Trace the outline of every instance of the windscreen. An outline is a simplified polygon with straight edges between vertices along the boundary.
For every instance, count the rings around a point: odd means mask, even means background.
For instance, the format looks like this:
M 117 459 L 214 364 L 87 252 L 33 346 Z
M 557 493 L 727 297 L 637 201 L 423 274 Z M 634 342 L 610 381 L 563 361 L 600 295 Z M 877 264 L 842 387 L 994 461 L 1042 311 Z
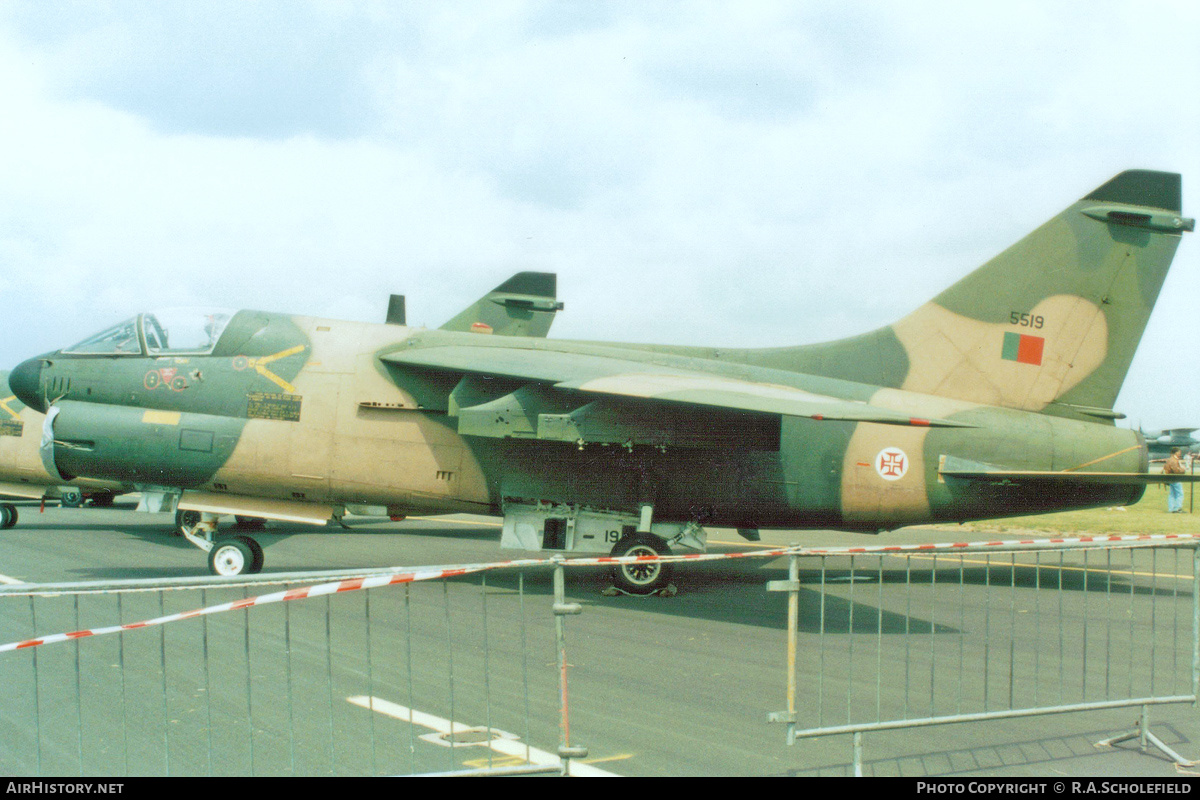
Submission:
M 142 351 L 137 331 L 137 317 L 133 317 L 117 325 L 102 331 L 63 351 L 67 353 L 116 355 L 125 354 L 140 355 Z

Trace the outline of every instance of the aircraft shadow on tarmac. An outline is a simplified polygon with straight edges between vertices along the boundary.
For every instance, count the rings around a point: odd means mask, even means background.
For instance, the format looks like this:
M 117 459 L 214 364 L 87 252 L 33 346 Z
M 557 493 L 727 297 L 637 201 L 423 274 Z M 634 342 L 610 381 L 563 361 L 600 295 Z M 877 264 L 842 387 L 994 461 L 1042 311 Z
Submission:
M 676 597 L 605 596 L 600 593 L 610 585 L 606 568 L 571 570 L 566 577 L 568 599 L 582 599 L 585 606 L 630 607 L 652 613 L 766 627 L 786 627 L 786 593 L 766 591 L 766 581 L 787 579 L 783 559 L 767 564 L 751 559 L 678 565 L 671 582 L 679 588 Z M 976 567 L 931 569 L 886 569 L 882 571 L 884 605 L 900 606 L 906 582 L 927 596 L 933 586 L 937 592 L 937 613 L 951 615 L 957 607 L 959 587 L 974 594 L 967 601 L 982 607 L 981 588 L 990 587 L 993 614 L 1007 613 L 1010 589 L 1029 590 L 1023 602 L 1033 603 L 1033 590 L 1070 596 L 1088 596 L 1182 598 L 1191 597 L 1185 587 L 1174 588 L 1165 576 L 1154 586 L 1135 584 L 1118 575 L 1061 570 L 1056 566 L 995 564 Z M 880 608 L 877 561 L 868 568 L 857 566 L 853 584 L 849 569 L 825 569 L 824 633 L 828 634 L 862 633 L 881 634 L 959 633 L 957 626 Z M 821 569 L 800 569 L 800 631 L 813 634 L 822 631 Z M 526 593 L 551 594 L 548 572 L 525 579 Z M 488 578 L 488 586 L 516 587 L 516 576 L 493 572 Z
M 953 609 L 961 586 L 975 593 L 970 602 L 981 603 L 980 587 L 990 587 L 991 593 L 1016 589 L 1052 593 L 1148 597 L 1190 597 L 1190 589 L 1163 575 L 1151 586 L 1147 577 L 1132 584 L 1121 572 L 1129 563 L 1111 565 L 1116 575 L 1105 574 L 1101 556 L 1060 569 L 1057 563 L 1034 564 L 1032 555 L 1020 555 L 1016 566 L 995 555 L 991 565 L 957 566 L 951 557 L 940 560 L 935 571 L 931 558 L 916 559 L 907 569 L 896 559 L 897 568 L 881 568 L 878 558 L 857 557 L 852 576 L 849 559 L 829 557 L 823 575 L 815 560 L 802 561 L 800 631 L 831 634 L 851 632 L 893 634 L 958 633 L 953 625 L 880 608 L 880 574 L 883 582 L 883 605 L 898 605 L 906 582 L 919 592 L 937 591 L 939 614 Z M 786 560 L 739 559 L 676 565 L 672 582 L 679 590 L 675 597 L 606 596 L 600 593 L 611 586 L 608 567 L 570 568 L 567 575 L 567 595 L 588 605 L 635 608 L 640 611 L 730 623 L 782 628 L 786 617 L 786 594 L 766 591 L 766 581 L 786 579 Z M 295 536 L 374 536 L 385 534 L 401 543 L 407 534 L 453 542 L 497 544 L 498 527 L 413 519 L 397 524 L 381 518 L 354 517 L 348 528 L 272 522 L 264 529 L 246 531 L 231 523 L 222 524 L 221 535 L 252 534 L 268 554 L 268 572 L 291 570 L 277 563 L 272 570 L 269 556 L 272 546 Z M 71 580 L 149 579 L 207 574 L 200 552 L 173 531 L 166 517 L 160 515 L 132 525 L 125 519 L 116 528 L 123 534 L 175 550 L 196 552 L 195 567 L 182 572 L 175 566 L 128 565 L 74 569 Z M 551 571 L 545 568 L 526 571 L 523 591 L 534 596 L 552 595 Z M 98 519 L 78 523 L 28 524 L 23 517 L 22 527 L 33 530 L 82 531 L 104 526 Z M 487 572 L 487 586 L 515 591 L 519 580 L 513 571 Z M 345 562 L 320 564 L 320 569 L 357 569 L 383 565 L 361 562 L 347 549 Z M 542 558 L 546 555 L 496 549 L 485 560 Z M 1167 554 L 1158 559 L 1159 571 L 1176 572 Z M 485 579 L 475 575 L 454 580 L 478 584 Z M 826 596 L 822 622 L 821 581 L 825 580 Z M 343 549 L 334 545 L 331 554 Z
M 513 555 L 498 548 L 499 527 L 447 525 L 436 520 L 395 523 L 387 519 L 355 517 L 344 527 L 335 523 L 326 526 L 272 521 L 264 527 L 222 521 L 217 538 L 248 534 L 258 541 L 267 556 L 267 568 L 263 573 L 320 570 L 385 568 L 395 566 L 422 566 L 430 562 L 410 563 L 403 558 L 405 536 L 418 535 L 425 539 L 487 545 L 492 548 L 491 558 L 469 560 L 508 560 Z M 106 524 L 98 515 L 80 518 L 80 522 L 26 523 L 23 516 L 21 528 L 43 535 L 108 530 L 169 550 L 193 554 L 188 566 L 181 569 L 176 558 L 158 565 L 91 566 L 72 569 L 68 581 L 98 580 L 153 579 L 209 575 L 204 555 L 177 532 L 170 517 L 160 514 L 134 523 L 125 518 L 114 524 Z M 320 564 L 292 553 L 292 564 L 271 559 L 272 548 L 296 536 L 320 543 L 336 561 L 328 558 Z M 401 557 L 381 564 L 378 545 L 348 547 L 350 542 L 374 539 L 382 534 L 397 545 L 394 551 Z

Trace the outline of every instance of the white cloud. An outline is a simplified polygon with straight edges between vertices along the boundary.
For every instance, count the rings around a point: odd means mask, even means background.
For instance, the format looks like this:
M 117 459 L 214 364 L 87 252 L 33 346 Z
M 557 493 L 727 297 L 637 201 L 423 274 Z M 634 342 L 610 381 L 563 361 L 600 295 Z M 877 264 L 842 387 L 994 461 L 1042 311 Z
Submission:
M 1190 82 L 1200 63 L 1193 39 L 1200 11 L 1191 4 L 1022 3 L 984 6 L 945 3 L 555 4 L 236 3 L 230 5 L 118 2 L 46 12 L 42 3 L 7 3 L 0 11 L 0 242 L 0 296 L 10 311 L 0 364 L 77 339 L 143 306 L 190 302 L 381 318 L 389 291 L 409 295 L 409 320 L 437 325 L 517 269 L 557 270 L 566 310 L 555 330 L 562 337 L 749 346 L 800 343 L 859 333 L 898 318 L 1121 169 L 1143 167 L 1183 171 L 1186 212 L 1200 210 L 1200 159 L 1193 144 L 1200 113 Z M 1163 376 L 1198 371 L 1171 331 L 1193 314 L 1199 245 L 1185 240 L 1121 402 L 1152 426 L 1200 420 L 1196 384 L 1164 397 Z

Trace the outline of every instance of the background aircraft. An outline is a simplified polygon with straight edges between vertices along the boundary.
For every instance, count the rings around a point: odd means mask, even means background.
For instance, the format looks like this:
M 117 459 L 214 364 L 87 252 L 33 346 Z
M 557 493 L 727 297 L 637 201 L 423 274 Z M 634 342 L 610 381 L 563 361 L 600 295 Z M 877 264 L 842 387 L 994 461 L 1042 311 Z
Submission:
M 58 476 L 51 476 L 41 460 L 39 447 L 43 429 L 44 415 L 28 407 L 15 396 L 0 397 L 0 498 L 40 499 L 55 498 L 64 506 L 77 506 L 89 501 L 97 505 L 110 505 L 116 495 L 128 490 L 117 483 L 83 478 L 69 483 Z M 0 529 L 11 528 L 17 524 L 19 517 L 17 506 L 10 502 L 0 502 Z M 0 370 L 0 386 L 7 386 L 8 371 Z
M 120 480 L 202 516 L 189 535 L 219 575 L 261 569 L 263 551 L 250 537 L 215 538 L 218 514 L 319 522 L 338 517 L 347 504 L 386 505 L 390 514 L 467 512 L 504 515 L 502 545 L 528 549 L 646 555 L 704 546 L 706 523 L 740 529 L 817 527 L 874 532 L 915 523 L 964 520 L 1135 502 L 1156 475 L 1147 475 L 1147 448 L 1138 432 L 1115 428 L 1113 405 L 1183 232 L 1195 228 L 1181 213 L 1179 174 L 1131 170 L 1115 177 L 897 323 L 854 338 L 815 345 L 752 350 L 548 340 L 543 337 L 558 306 L 548 279 L 516 275 L 440 331 L 247 311 L 147 311 L 62 350 L 27 360 L 9 375 L 14 394 L 49 417 L 41 457 L 52 475 Z M 630 591 L 653 591 L 665 581 L 666 569 L 656 561 L 618 569 L 618 584 Z
M 1194 454 L 1200 452 L 1200 441 L 1191 435 L 1198 428 L 1176 428 L 1143 433 L 1148 445 L 1150 457 L 1152 461 L 1164 460 L 1169 457 L 1173 449 L 1179 447 L 1185 454 L 1190 453 Z

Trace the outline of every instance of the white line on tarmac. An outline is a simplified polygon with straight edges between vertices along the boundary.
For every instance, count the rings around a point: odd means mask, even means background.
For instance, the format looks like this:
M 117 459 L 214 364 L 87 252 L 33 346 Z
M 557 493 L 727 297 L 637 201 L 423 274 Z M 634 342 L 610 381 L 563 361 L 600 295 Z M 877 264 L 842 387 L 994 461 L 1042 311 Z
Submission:
M 387 716 L 427 728 L 439 733 L 449 734 L 455 731 L 464 731 L 472 728 L 460 722 L 453 722 L 424 712 L 416 711 L 390 701 L 368 696 L 353 696 L 347 698 L 348 702 L 363 708 L 372 709 Z M 558 755 L 526 745 L 517 740 L 500 738 L 486 743 L 493 751 L 504 755 L 516 757 L 538 766 L 557 765 L 562 763 Z M 617 777 L 616 773 L 612 773 L 572 759 L 569 766 L 569 775 L 581 777 Z
M 17 585 L 24 584 L 25 582 L 8 576 L 6 575 L 0 574 L 0 583 L 12 585 Z

